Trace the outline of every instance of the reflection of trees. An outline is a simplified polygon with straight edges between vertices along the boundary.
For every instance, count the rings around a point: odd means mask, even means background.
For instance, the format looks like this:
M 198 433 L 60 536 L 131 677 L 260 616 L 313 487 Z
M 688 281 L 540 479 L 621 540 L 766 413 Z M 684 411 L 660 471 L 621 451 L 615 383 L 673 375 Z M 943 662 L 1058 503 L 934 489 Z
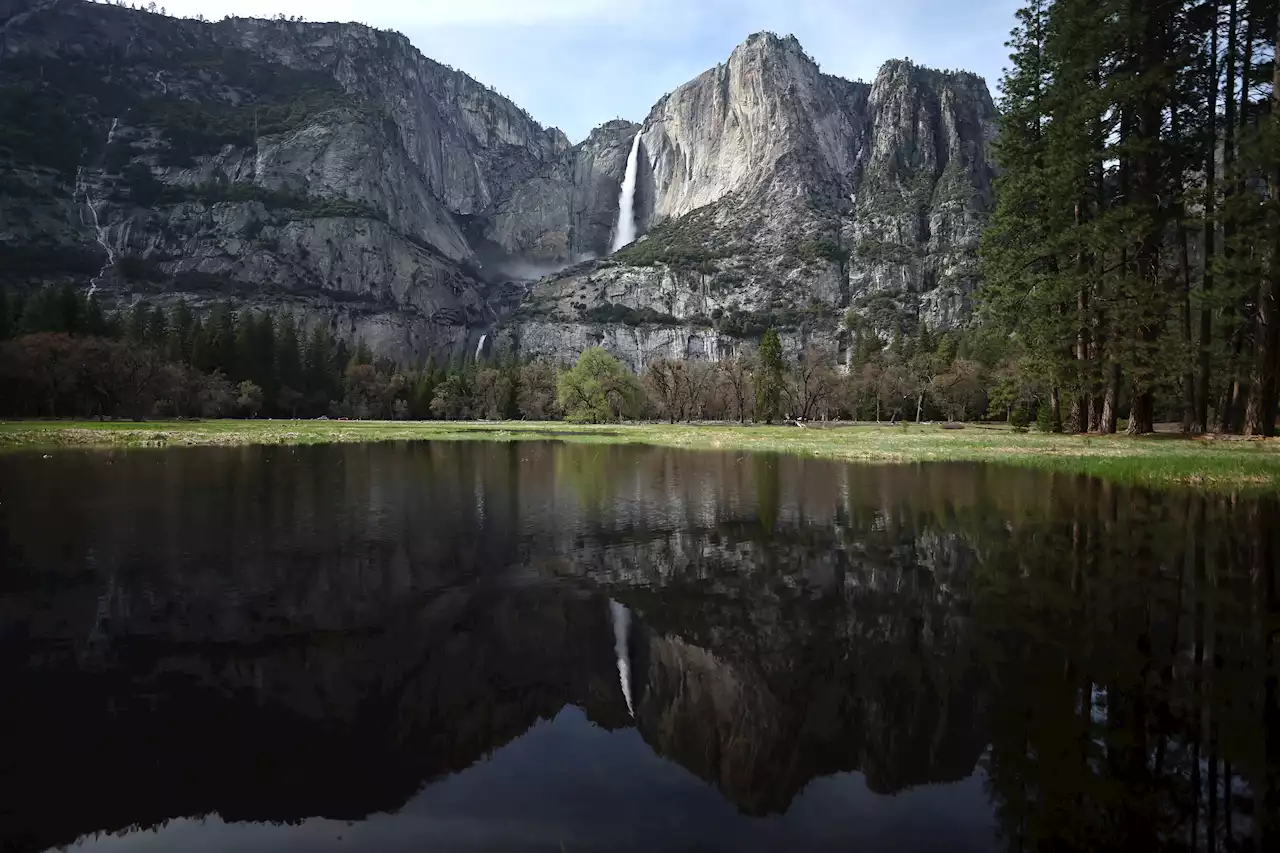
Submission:
M 1264 802 L 1269 765 L 1266 684 L 1275 675 L 1260 639 L 1270 618 L 1264 587 L 1275 582 L 1275 532 L 1258 521 L 1276 519 L 1276 507 L 1267 501 L 1244 509 L 1185 495 L 1158 498 L 1086 483 L 1059 517 L 1017 528 L 1005 547 L 986 553 L 977 603 L 983 653 L 998 691 L 991 728 L 990 785 L 1010 849 L 1240 849 L 1276 836 L 1251 816 L 1275 814 Z
M 21 701 L 0 705 L 3 730 L 25 734 L 11 762 L 23 779 L 28 846 L 46 846 L 78 832 L 218 810 L 226 817 L 281 820 L 395 809 L 425 779 L 460 770 L 569 703 L 608 728 L 635 724 L 646 741 L 754 814 L 783 811 L 811 778 L 859 768 L 877 792 L 967 777 L 980 760 L 1010 849 L 1259 849 L 1275 843 L 1280 742 L 1275 659 L 1280 510 L 1274 501 L 1211 501 L 1184 494 L 1157 498 L 1076 478 L 965 465 L 858 468 L 813 460 L 583 445 L 438 444 L 172 453 L 163 466 L 135 456 L 0 460 L 14 480 L 32 484 L 27 503 L 0 506 L 12 570 L 0 580 L 0 620 L 8 632 L 0 663 Z M 605 599 L 631 606 L 634 724 L 620 695 Z M 99 501 L 66 501 L 69 480 Z M 119 783 L 103 792 L 102 767 Z M 41 508 L 67 503 L 56 520 Z

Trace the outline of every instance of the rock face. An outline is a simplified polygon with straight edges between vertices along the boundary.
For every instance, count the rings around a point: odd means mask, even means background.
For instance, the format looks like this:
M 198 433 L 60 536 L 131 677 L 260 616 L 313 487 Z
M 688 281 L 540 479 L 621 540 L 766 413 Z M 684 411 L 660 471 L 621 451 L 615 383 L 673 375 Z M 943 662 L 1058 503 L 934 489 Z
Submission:
M 474 351 L 476 342 L 520 296 L 506 269 L 488 269 L 483 233 L 549 175 L 584 176 L 580 199 L 592 199 L 594 171 L 607 169 L 607 131 L 575 150 L 557 129 L 544 129 L 514 104 L 463 74 L 425 58 L 402 36 L 361 26 L 236 19 L 211 24 L 73 0 L 34 3 L 16 0 L 2 9 L 0 108 L 6 116 L 27 114 L 35 133 L 29 138 L 12 129 L 0 141 L 0 252 L 4 283 L 19 290 L 61 281 L 92 289 L 110 305 L 185 299 L 198 311 L 224 298 L 244 307 L 288 313 L 406 361 L 430 352 Z M 504 224 L 531 237 L 501 241 L 534 261 L 569 258 L 569 201 L 557 219 Z M 579 201 L 581 227 L 606 219 L 591 208 Z M 563 251 L 525 250 L 559 240 Z
M 630 145 L 640 126 L 624 121 L 613 121 L 595 129 L 585 141 L 573 149 L 571 156 L 555 163 L 547 172 L 533 177 L 516 188 L 507 200 L 498 205 L 484 235 L 507 254 L 531 261 L 534 265 L 551 263 L 563 266 L 566 261 L 602 255 L 608 251 L 617 218 L 618 196 Z
M 810 344 L 843 350 L 842 320 L 849 312 L 884 333 L 901 332 L 922 321 L 934 327 L 953 327 L 966 321 L 977 276 L 976 253 L 980 232 L 992 203 L 989 149 L 996 109 L 982 80 L 970 74 L 932 71 L 903 62 L 887 62 L 871 86 L 823 75 L 795 39 L 757 33 L 737 48 L 727 62 L 663 97 L 644 122 L 638 210 L 645 234 L 637 244 L 597 263 L 576 267 L 538 283 L 508 332 L 513 347 L 530 354 L 564 355 L 593 336 L 606 345 L 628 338 L 607 321 L 682 329 L 683 337 L 747 343 L 771 325 L 784 331 L 784 345 L 794 353 Z M 635 363 L 642 350 L 614 344 L 617 355 Z M 736 343 L 708 350 L 709 357 L 739 351 Z M 561 325 L 560 337 L 548 333 L 549 322 Z
M 793 351 L 815 342 L 839 347 L 841 319 L 851 308 L 879 328 L 963 323 L 975 277 L 975 241 L 991 202 L 987 145 L 994 109 L 981 79 L 890 62 L 871 86 L 824 75 L 793 38 L 752 35 L 727 61 L 659 100 L 644 122 L 609 121 L 577 145 L 466 75 L 423 57 L 403 36 L 356 25 L 237 19 L 209 23 L 77 0 L 6 0 L 0 7 L 0 283 L 20 289 L 71 282 L 115 305 L 185 299 L 199 311 L 218 300 L 300 316 L 404 361 L 436 353 L 473 352 L 482 334 L 522 354 L 572 358 L 585 346 L 602 342 L 638 368 L 654 353 L 714 358 L 737 352 L 773 324 Z M 608 258 L 627 155 L 637 131 L 642 135 L 636 214 L 641 241 Z

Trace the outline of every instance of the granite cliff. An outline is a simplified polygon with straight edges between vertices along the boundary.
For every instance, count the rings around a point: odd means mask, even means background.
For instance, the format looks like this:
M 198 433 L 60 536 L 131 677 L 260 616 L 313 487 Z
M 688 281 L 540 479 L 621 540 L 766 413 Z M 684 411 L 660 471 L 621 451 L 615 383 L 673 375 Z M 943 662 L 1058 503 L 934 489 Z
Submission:
M 844 352 L 849 344 L 843 320 L 850 311 L 886 333 L 925 321 L 934 327 L 953 327 L 966 321 L 977 276 L 976 245 L 992 199 L 993 170 L 989 154 L 995 110 L 983 80 L 969 73 L 932 71 L 899 61 L 886 63 L 870 86 L 822 74 L 795 39 L 757 33 L 736 49 L 727 63 L 711 70 L 660 100 L 643 123 L 638 209 L 643 233 L 638 242 L 611 257 L 572 268 L 539 283 L 509 326 L 512 343 L 526 353 L 559 354 L 600 343 L 638 368 L 656 356 L 722 358 L 751 345 L 768 326 L 779 328 L 785 348 L 795 353 L 811 342 Z
M 813 341 L 838 347 L 843 317 L 851 308 L 882 329 L 917 321 L 952 326 L 967 317 L 977 236 L 991 201 L 987 146 L 994 109 L 981 79 L 890 61 L 871 86 L 824 75 L 793 38 L 752 35 L 727 61 L 659 100 L 643 123 L 609 121 L 577 145 L 467 75 L 424 58 L 403 36 L 362 26 L 232 18 L 213 24 L 80 0 L 0 0 L 0 281 L 20 291 L 60 282 L 91 290 L 111 306 L 185 299 L 200 311 L 218 300 L 291 314 L 403 360 L 438 353 L 474 352 L 482 337 L 522 354 L 566 358 L 601 342 L 638 368 L 654 354 L 721 357 L 776 325 L 791 351 Z M 625 160 L 636 132 L 642 133 L 636 210 L 641 240 L 608 258 Z

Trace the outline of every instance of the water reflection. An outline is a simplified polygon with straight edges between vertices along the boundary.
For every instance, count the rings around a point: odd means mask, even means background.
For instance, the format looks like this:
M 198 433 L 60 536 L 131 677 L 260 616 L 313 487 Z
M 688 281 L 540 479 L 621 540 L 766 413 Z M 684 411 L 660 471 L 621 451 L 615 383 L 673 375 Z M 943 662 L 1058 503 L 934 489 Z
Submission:
M 0 709 L 0 849 L 41 850 L 81 839 L 93 849 L 315 849 L 332 843 L 346 849 L 849 849 L 1274 849 L 1280 741 L 1275 658 L 1280 510 L 1274 502 L 1149 495 L 1072 477 L 963 465 L 867 468 L 788 458 L 542 444 L 422 444 L 0 457 L 0 670 L 7 692 Z

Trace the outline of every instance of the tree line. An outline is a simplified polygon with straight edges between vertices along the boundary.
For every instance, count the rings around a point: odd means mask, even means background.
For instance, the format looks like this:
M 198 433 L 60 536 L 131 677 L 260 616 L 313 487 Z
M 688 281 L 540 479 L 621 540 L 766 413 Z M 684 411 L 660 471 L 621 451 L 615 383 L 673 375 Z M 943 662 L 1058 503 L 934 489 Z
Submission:
M 1050 422 L 1056 430 L 1114 432 L 1127 412 L 1129 433 L 1147 433 L 1164 416 L 1191 433 L 1214 431 L 1270 436 L 1275 430 L 1280 352 L 1280 87 L 1276 86 L 1277 3 L 1273 0 L 1029 0 L 1010 39 L 1011 65 L 1003 78 L 995 211 L 982 240 L 984 320 L 1011 333 L 1017 368 L 1049 388 Z
M 130 418 L 244 417 L 414 419 L 568 419 L 597 422 L 626 419 L 762 421 L 840 419 L 965 419 L 990 414 L 1022 425 L 1034 415 L 1035 393 L 1022 397 L 1001 386 L 999 338 L 978 333 L 933 334 L 921 323 L 913 336 L 886 341 L 868 329 L 858 332 L 856 350 L 842 356 L 832 349 L 811 345 L 798 359 L 785 358 L 776 330 L 767 331 L 759 348 L 718 362 L 655 358 L 639 376 L 603 349 L 588 349 L 571 366 L 540 359 L 525 362 L 461 360 L 404 365 L 374 356 L 363 342 L 343 342 L 321 324 L 307 329 L 290 316 L 234 309 L 217 303 L 201 318 L 181 300 L 167 309 L 142 303 L 112 314 L 71 288 L 45 288 L 25 299 L 0 297 L 0 414 L 11 416 Z

